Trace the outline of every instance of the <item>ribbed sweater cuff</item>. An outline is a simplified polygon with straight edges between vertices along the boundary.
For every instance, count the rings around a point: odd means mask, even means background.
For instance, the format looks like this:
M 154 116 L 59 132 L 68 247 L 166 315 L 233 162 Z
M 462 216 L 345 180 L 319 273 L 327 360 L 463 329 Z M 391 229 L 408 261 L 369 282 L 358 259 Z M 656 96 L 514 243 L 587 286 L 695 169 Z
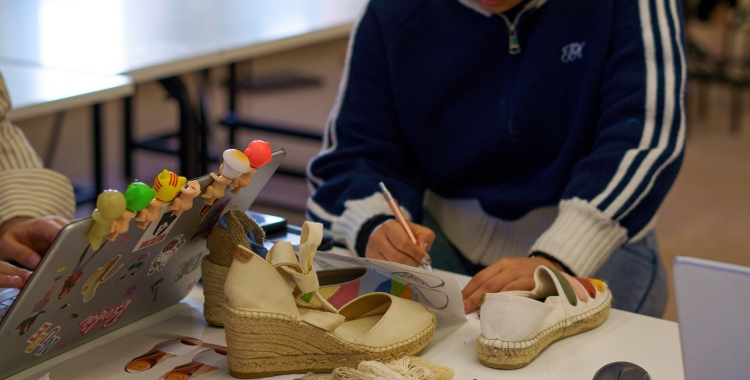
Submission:
M 335 239 L 339 241 L 343 239 L 348 249 L 353 252 L 357 252 L 357 240 L 360 230 L 365 223 L 373 217 L 377 215 L 394 215 L 383 196 L 379 191 L 366 198 L 346 201 L 345 204 L 345 210 L 341 215 L 333 221 L 331 228 L 331 232 Z M 411 220 L 411 214 L 401 206 L 401 210 L 407 220 Z
M 0 191 L 3 195 L 0 199 L 0 225 L 6 221 L 18 217 L 37 217 L 51 215 L 57 215 L 68 219 L 73 218 L 75 211 L 75 202 L 72 185 L 66 177 L 52 170 L 41 168 L 27 168 L 23 169 L 0 171 Z
M 627 241 L 627 230 L 614 221 L 607 217 L 600 211 L 587 202 L 577 198 L 560 202 L 558 215 L 551 227 L 540 236 L 532 247 L 531 252 L 537 251 L 547 253 L 566 265 L 579 276 L 586 277 L 593 275 L 603 264 L 611 254 L 615 250 Z
M 358 234 L 355 253 L 361 257 L 365 257 L 367 245 L 369 241 L 369 237 L 375 229 L 385 222 L 389 220 L 394 219 L 394 215 L 377 215 L 367 220 L 361 227 Z

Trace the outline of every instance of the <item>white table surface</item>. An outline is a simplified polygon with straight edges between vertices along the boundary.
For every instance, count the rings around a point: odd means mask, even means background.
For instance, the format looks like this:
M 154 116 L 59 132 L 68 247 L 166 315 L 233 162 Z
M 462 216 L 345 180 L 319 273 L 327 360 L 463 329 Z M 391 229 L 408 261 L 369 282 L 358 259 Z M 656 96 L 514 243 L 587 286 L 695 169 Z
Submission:
M 8 116 L 11 121 L 16 121 L 90 105 L 120 98 L 130 95 L 134 92 L 134 85 L 129 77 L 121 75 L 95 75 L 59 70 L 8 64 L 0 62 L 0 72 L 5 80 L 8 91 L 10 95 L 12 108 Z
M 613 309 L 605 322 L 593 330 L 564 339 L 549 346 L 528 366 L 515 370 L 499 370 L 486 367 L 479 362 L 476 354 L 475 343 L 480 331 L 480 324 L 476 313 L 469 314 L 466 321 L 457 321 L 453 323 L 439 324 L 431 342 L 419 355 L 437 364 L 450 367 L 455 371 L 457 380 L 465 379 L 552 380 L 580 380 L 591 379 L 599 368 L 611 362 L 628 361 L 637 364 L 647 370 L 653 379 L 680 380 L 684 378 L 678 327 L 677 323 Z M 152 325 L 172 321 L 184 323 L 189 317 L 190 333 L 196 338 L 219 345 L 226 345 L 223 329 L 208 326 L 202 317 L 204 299 L 201 286 L 196 286 L 181 303 L 134 323 L 103 337 L 20 373 L 9 379 L 39 380 L 45 373 L 76 366 L 70 360 L 80 354 L 90 351 Z M 233 379 L 225 368 L 201 375 L 199 379 Z M 132 380 L 134 376 L 118 369 L 112 375 L 112 379 Z M 76 377 L 82 379 L 101 380 L 97 375 L 87 376 L 87 372 L 79 372 Z M 174 366 L 188 362 L 190 358 L 175 359 L 164 367 Z M 298 245 L 300 237 L 290 234 L 284 239 Z M 461 286 L 468 282 L 468 277 L 456 275 L 457 280 Z M 290 380 L 300 376 L 276 376 L 275 380 Z
M 554 343 L 546 349 L 528 366 L 515 370 L 496 370 L 481 365 L 476 355 L 475 342 L 480 330 L 479 321 L 475 313 L 470 314 L 467 321 L 450 325 L 439 325 L 431 342 L 420 355 L 438 364 L 450 367 L 456 374 L 455 379 L 479 379 L 538 380 L 543 379 L 572 380 L 591 379 L 598 369 L 608 363 L 619 361 L 629 361 L 637 364 L 647 370 L 653 379 L 664 379 L 677 380 L 684 379 L 677 323 L 616 310 L 612 310 L 608 319 L 596 329 Z M 99 347 L 106 351 L 111 351 L 113 342 L 157 323 L 184 322 L 186 317 L 193 321 L 183 334 L 217 345 L 226 345 L 223 329 L 208 326 L 202 317 L 203 301 L 202 287 L 196 286 L 187 298 L 178 304 L 71 351 L 10 377 L 9 380 L 39 380 L 48 372 L 52 380 L 59 379 L 61 373 L 73 373 L 73 368 L 80 366 L 78 354 L 90 360 L 92 353 Z M 101 380 L 101 373 L 105 371 L 110 379 L 131 380 L 134 376 L 121 370 L 119 362 L 115 371 L 108 371 L 102 368 L 75 371 L 77 379 Z M 150 375 L 154 379 L 174 366 L 187 363 L 190 359 L 188 354 L 186 358 L 175 358 Z M 200 379 L 233 379 L 225 368 L 200 376 Z M 292 379 L 300 376 L 277 376 L 272 379 L 281 380 Z
M 157 0 L 0 0 L 0 60 L 89 73 L 114 74 L 127 74 L 137 83 L 142 83 L 316 43 L 347 36 L 353 23 L 364 9 L 365 0 Z

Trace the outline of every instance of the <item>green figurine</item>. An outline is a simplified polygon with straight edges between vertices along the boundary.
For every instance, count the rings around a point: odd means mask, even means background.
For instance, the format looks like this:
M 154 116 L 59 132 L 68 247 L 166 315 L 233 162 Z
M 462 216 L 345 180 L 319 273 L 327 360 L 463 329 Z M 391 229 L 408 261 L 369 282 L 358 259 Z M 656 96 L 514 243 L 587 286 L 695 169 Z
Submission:
M 155 190 L 143 182 L 135 181 L 128 186 L 124 195 L 126 202 L 126 209 L 120 217 L 113 221 L 110 233 L 106 238 L 113 242 L 119 234 L 126 233 L 129 229 L 129 225 L 136 213 L 144 209 L 148 206 L 155 195 Z
M 120 217 L 125 212 L 127 203 L 124 195 L 116 190 L 106 190 L 97 197 L 96 205 L 97 207 L 92 213 L 93 223 L 87 235 L 91 246 L 95 251 L 102 247 L 102 241 L 111 231 L 113 222 Z

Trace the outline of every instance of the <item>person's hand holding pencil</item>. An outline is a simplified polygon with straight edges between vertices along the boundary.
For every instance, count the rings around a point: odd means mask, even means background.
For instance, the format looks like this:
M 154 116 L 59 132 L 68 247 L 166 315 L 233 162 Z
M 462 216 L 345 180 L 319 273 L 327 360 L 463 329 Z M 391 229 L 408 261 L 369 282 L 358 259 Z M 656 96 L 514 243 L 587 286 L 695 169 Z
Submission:
M 413 266 L 420 266 L 425 269 L 431 270 L 431 260 L 428 252 L 436 237 L 432 230 L 416 223 L 409 222 L 404 219 L 397 202 L 391 195 L 383 183 L 381 181 L 380 186 L 384 196 L 394 214 L 395 219 L 384 222 L 373 231 L 368 240 L 365 257 L 395 262 Z

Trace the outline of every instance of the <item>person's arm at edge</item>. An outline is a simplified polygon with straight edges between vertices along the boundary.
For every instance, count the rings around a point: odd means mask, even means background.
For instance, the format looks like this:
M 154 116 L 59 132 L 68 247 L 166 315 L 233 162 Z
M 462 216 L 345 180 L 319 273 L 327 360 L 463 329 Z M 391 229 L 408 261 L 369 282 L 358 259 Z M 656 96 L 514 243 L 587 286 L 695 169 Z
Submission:
M 28 277 L 28 271 L 17 267 L 8 261 L 12 261 L 29 269 L 34 269 L 40 258 L 61 228 L 67 222 L 66 218 L 73 218 L 75 210 L 75 202 L 71 183 L 66 177 L 52 170 L 44 168 L 41 160 L 30 145 L 21 131 L 5 117 L 10 108 L 10 102 L 3 78 L 0 74 L 0 287 L 21 287 Z M 11 276 L 3 275 L 10 271 Z

